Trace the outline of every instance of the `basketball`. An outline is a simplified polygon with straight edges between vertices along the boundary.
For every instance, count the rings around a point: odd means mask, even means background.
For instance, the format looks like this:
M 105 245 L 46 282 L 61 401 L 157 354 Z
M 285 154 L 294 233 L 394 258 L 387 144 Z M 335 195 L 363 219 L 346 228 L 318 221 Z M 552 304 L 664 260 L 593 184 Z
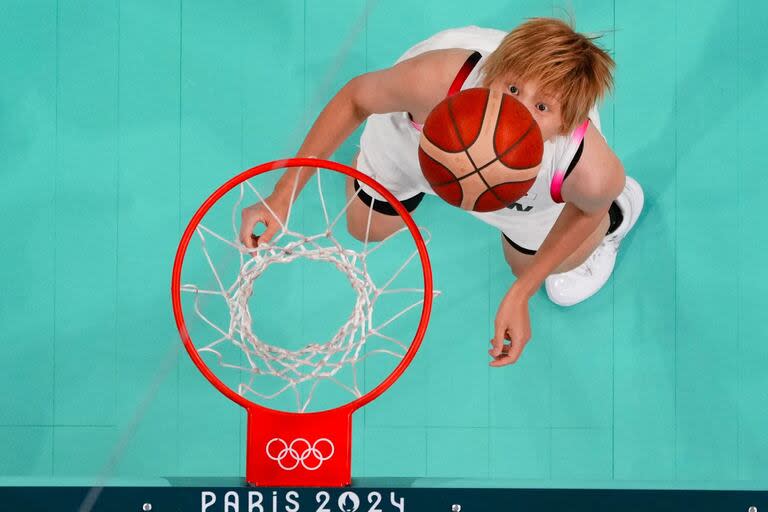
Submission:
M 468 210 L 487 212 L 507 207 L 525 195 L 534 183 L 543 156 L 543 140 L 539 127 L 526 107 L 511 95 L 485 88 L 471 88 L 445 99 L 432 110 L 425 121 L 419 145 L 418 156 L 422 172 L 436 194 L 450 204 Z

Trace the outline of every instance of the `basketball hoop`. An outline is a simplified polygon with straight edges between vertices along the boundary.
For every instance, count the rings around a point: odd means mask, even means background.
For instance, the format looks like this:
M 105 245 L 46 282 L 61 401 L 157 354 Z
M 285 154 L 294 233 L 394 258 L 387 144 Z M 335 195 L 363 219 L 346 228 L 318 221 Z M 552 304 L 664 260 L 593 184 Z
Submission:
M 175 319 L 186 350 L 202 374 L 224 395 L 246 409 L 248 418 L 246 480 L 251 484 L 263 486 L 341 486 L 350 484 L 352 413 L 378 397 L 400 377 L 413 359 L 425 334 L 434 296 L 430 264 L 424 238 L 406 209 L 388 190 L 371 178 L 348 166 L 315 158 L 292 158 L 262 164 L 236 176 L 217 189 L 196 212 L 183 233 L 174 262 L 171 291 Z M 347 276 L 357 296 L 352 314 L 329 342 L 308 344 L 297 350 L 285 349 L 260 339 L 250 315 L 248 303 L 254 283 L 271 263 L 290 263 L 299 257 L 329 262 Z M 249 190 L 269 208 L 260 192 L 249 180 L 275 170 L 296 167 L 317 168 L 316 183 L 326 227 L 315 234 L 305 235 L 291 228 L 289 215 L 274 241 L 248 250 L 237 240 L 235 222 L 236 214 Z M 349 176 L 369 186 L 389 202 L 406 226 L 383 241 L 371 243 L 366 239 L 360 251 L 342 246 L 333 234 L 333 229 L 355 197 L 350 197 L 341 213 L 332 218 L 328 213 L 321 182 L 321 170 Z M 412 260 L 420 263 L 422 285 L 415 288 L 388 289 L 398 274 L 380 283 L 372 279 L 368 268 L 369 256 L 399 232 L 411 237 L 415 249 L 399 268 L 399 274 Z M 200 285 L 182 284 L 182 273 L 189 246 L 195 234 L 216 283 L 209 289 Z M 399 363 L 377 386 L 363 392 L 357 380 L 357 363 L 376 353 L 396 357 Z M 239 195 L 232 212 L 233 236 L 224 236 L 202 223 L 214 205 L 239 186 Z M 342 405 L 321 411 L 305 412 L 319 381 L 333 382 L 350 394 L 351 399 Z M 238 251 L 240 259 L 239 273 L 231 282 L 225 282 L 207 248 L 211 239 Z M 375 324 L 372 310 L 387 293 L 416 293 L 420 298 L 385 321 Z M 382 332 L 383 328 L 419 307 L 421 312 L 411 343 L 407 346 Z M 201 355 L 212 354 L 219 363 L 219 369 L 233 369 L 246 378 L 234 389 L 215 373 Z M 193 317 L 217 333 L 217 338 L 200 346 L 194 344 L 187 324 Z M 226 321 L 218 323 L 202 310 L 200 298 L 206 296 L 221 300 L 228 312 Z M 253 400 L 264 401 L 286 393 L 296 394 L 297 412 L 278 410 Z M 393 343 L 393 349 L 366 350 L 366 341 L 375 338 Z M 281 382 L 276 391 L 265 393 L 257 389 L 260 380 L 266 378 Z M 226 361 L 224 346 L 241 350 L 240 360 Z M 347 368 L 355 375 L 354 382 L 342 383 L 338 373 Z M 300 396 L 299 388 L 309 386 L 308 396 Z M 189 301 L 182 301 L 182 295 L 194 298 L 191 312 Z

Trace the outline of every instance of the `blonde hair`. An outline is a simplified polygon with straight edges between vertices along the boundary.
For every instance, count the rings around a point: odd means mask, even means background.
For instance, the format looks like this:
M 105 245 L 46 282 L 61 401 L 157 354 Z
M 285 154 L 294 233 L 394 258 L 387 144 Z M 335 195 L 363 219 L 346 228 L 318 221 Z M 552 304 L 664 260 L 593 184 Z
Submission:
M 543 93 L 556 97 L 560 101 L 564 133 L 568 133 L 586 118 L 591 107 L 612 89 L 614 62 L 607 52 L 592 42 L 600 36 L 589 37 L 576 32 L 570 24 L 555 18 L 533 18 L 519 26 L 506 35 L 499 46 L 482 65 L 483 86 L 487 87 L 497 79 L 502 79 L 511 74 L 521 81 L 536 80 Z

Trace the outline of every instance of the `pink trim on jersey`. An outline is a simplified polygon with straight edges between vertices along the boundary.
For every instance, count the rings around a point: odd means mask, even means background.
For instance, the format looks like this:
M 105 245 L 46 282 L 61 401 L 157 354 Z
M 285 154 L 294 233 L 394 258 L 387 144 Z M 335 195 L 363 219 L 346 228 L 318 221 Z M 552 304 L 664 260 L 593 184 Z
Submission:
M 481 58 L 481 54 L 476 51 L 471 55 L 469 56 L 455 77 L 449 89 L 447 97 L 449 97 L 454 95 L 461 91 L 461 88 L 473 69 Z
M 550 194 L 552 198 L 555 203 L 563 203 L 562 195 L 561 195 L 565 172 L 559 169 L 555 171 L 552 179 L 550 187 Z
M 550 194 L 553 200 L 557 203 L 563 203 L 562 194 L 562 188 L 564 181 L 566 172 L 565 168 L 557 168 L 555 169 L 550 187 Z M 589 124 L 589 119 L 587 119 L 572 133 L 572 143 L 578 145 L 580 144 L 584 137 Z M 570 162 L 566 162 L 564 166 L 562 162 L 558 162 L 558 167 L 566 167 Z

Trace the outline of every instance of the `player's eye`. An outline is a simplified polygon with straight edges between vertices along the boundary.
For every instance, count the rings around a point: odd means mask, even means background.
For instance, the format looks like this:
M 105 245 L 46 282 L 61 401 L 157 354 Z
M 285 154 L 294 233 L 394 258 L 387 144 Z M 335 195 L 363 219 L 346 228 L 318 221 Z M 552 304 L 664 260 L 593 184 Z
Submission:
M 519 89 L 516 86 L 512 85 L 510 86 L 509 87 L 509 92 L 514 95 L 518 94 L 519 93 Z
M 548 111 L 549 109 L 546 104 L 542 103 L 538 103 L 536 106 L 536 107 L 539 111 L 544 112 Z

